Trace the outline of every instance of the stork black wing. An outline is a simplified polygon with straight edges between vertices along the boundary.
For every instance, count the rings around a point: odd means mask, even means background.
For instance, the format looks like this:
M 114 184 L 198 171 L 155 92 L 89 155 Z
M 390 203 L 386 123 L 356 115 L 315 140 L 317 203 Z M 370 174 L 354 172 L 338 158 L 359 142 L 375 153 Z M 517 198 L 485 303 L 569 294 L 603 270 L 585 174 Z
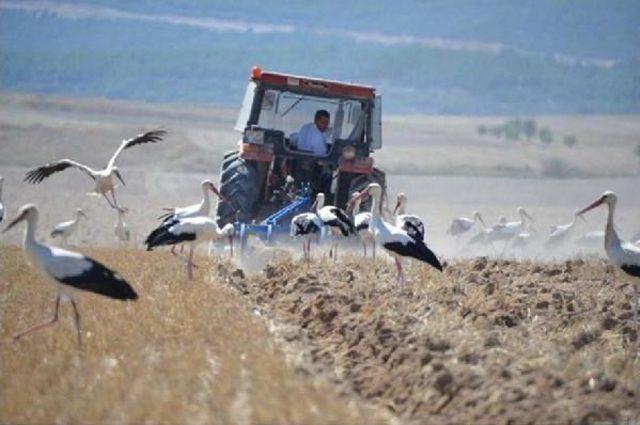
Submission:
M 156 143 L 162 140 L 162 137 L 166 134 L 166 130 L 153 130 L 139 135 L 133 138 L 126 141 L 124 148 L 129 148 L 138 144 L 149 143 Z
M 338 219 L 338 223 L 337 223 L 340 228 L 343 235 L 347 236 L 350 234 L 355 234 L 355 227 L 350 217 L 342 210 L 339 208 L 335 207 L 330 210 Z
M 638 265 L 631 265 L 623 264 L 621 267 L 622 270 L 628 274 L 635 277 L 640 277 L 640 266 Z
M 43 180 L 53 174 L 64 170 L 70 167 L 74 166 L 78 166 L 78 164 L 72 161 L 68 160 L 62 160 L 53 162 L 37 168 L 26 173 L 24 181 L 34 184 L 40 183 Z M 81 167 L 77 167 L 86 172 L 89 176 L 95 180 L 95 176 L 94 178 L 88 171 Z
M 109 269 L 100 263 L 90 258 L 85 259 L 91 262 L 91 267 L 84 272 L 78 275 L 65 277 L 59 280 L 63 283 L 78 289 L 84 290 L 112 298 L 123 300 L 136 300 L 138 296 L 131 286 L 117 273 Z
M 146 242 L 148 251 L 152 250 L 154 247 L 164 245 L 172 245 L 195 240 L 197 234 L 188 232 L 178 233 L 173 233 L 169 231 L 169 226 L 160 226 L 149 235 Z
M 398 242 L 391 242 L 383 244 L 383 247 L 390 251 L 406 257 L 411 257 L 427 263 L 442 272 L 443 268 L 436 255 L 421 241 L 413 239 L 411 241 L 406 243 Z
M 404 223 L 403 230 L 405 230 L 409 236 L 414 237 L 412 238 L 416 239 L 424 240 L 424 234 L 423 230 L 410 221 L 405 221 Z

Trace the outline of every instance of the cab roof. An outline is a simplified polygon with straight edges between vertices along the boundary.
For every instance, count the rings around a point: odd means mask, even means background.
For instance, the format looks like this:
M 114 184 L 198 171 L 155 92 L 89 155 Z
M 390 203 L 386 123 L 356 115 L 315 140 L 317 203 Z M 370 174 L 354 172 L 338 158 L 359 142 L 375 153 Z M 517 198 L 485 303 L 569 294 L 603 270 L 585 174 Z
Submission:
M 263 71 L 254 66 L 251 73 L 251 79 L 257 83 L 261 83 L 293 91 L 328 96 L 344 97 L 348 98 L 364 100 L 369 100 L 375 98 L 375 88 L 369 86 L 359 85 L 338 81 L 328 80 L 269 71 Z

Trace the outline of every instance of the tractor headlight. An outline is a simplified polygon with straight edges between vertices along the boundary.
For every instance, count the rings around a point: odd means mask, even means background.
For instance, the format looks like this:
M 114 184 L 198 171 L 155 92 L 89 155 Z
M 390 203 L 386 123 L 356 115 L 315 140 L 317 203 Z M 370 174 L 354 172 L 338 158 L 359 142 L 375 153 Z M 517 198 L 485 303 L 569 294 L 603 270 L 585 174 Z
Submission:
M 354 158 L 355 158 L 356 152 L 356 151 L 355 147 L 348 145 L 350 146 L 345 146 L 342 150 L 342 157 L 345 159 L 350 160 Z
M 246 143 L 257 144 L 264 144 L 264 131 L 260 129 L 251 129 L 246 131 L 245 135 L 245 139 Z

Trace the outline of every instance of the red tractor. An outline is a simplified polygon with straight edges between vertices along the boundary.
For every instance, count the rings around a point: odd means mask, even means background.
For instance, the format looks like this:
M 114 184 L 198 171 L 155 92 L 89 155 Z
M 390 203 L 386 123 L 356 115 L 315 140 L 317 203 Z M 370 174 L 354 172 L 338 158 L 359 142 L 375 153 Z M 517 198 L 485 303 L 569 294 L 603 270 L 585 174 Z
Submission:
M 327 203 L 344 208 L 351 194 L 362 189 L 371 182 L 377 182 L 385 189 L 385 173 L 375 167 L 371 153 L 382 147 L 381 120 L 381 99 L 371 87 L 342 82 L 264 71 L 254 66 L 235 128 L 242 133 L 238 150 L 225 153 L 220 174 L 220 190 L 225 199 L 219 203 L 217 213 L 220 226 L 227 223 L 257 223 L 275 217 L 269 222 L 285 229 L 292 214 L 310 207 L 310 202 L 298 202 L 296 208 L 286 208 L 302 196 L 310 200 L 319 192 L 325 192 Z M 326 154 L 319 155 L 302 149 L 296 143 L 297 133 L 303 125 L 312 121 L 317 110 L 324 110 L 330 113 Z

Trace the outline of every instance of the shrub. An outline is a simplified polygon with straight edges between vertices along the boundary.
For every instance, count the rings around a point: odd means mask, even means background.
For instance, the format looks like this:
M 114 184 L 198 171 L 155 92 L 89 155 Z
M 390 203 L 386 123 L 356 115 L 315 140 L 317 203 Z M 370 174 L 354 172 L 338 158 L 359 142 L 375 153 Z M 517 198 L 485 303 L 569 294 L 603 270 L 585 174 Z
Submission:
M 577 144 L 578 140 L 576 136 L 572 135 L 566 135 L 565 137 L 564 135 L 563 141 L 564 145 L 570 148 L 574 147 Z
M 545 127 L 538 132 L 538 136 L 541 142 L 548 145 L 549 144 L 553 142 L 554 138 L 552 131 L 549 128 Z

